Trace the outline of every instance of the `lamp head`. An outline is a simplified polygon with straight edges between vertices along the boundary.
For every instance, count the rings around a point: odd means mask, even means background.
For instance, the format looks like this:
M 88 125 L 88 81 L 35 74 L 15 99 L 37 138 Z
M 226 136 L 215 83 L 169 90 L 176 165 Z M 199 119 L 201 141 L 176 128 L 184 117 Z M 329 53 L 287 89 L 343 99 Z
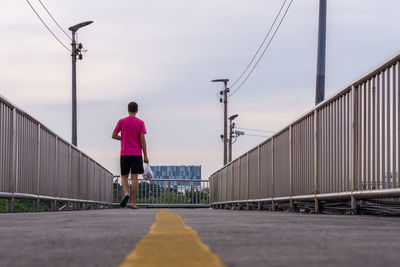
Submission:
M 240 115 L 236 114 L 231 116 L 230 115 L 229 120 L 233 120 L 239 116 Z
M 94 22 L 92 21 L 85 21 L 87 22 L 83 22 L 75 25 L 68 28 L 70 31 L 75 32 L 79 29 L 88 25 L 92 24 Z
M 226 84 L 228 84 L 226 83 L 230 80 L 228 79 L 216 79 L 211 81 L 212 82 L 222 82 Z
M 235 130 L 235 134 L 238 136 L 246 134 L 244 133 L 246 132 L 242 131 Z

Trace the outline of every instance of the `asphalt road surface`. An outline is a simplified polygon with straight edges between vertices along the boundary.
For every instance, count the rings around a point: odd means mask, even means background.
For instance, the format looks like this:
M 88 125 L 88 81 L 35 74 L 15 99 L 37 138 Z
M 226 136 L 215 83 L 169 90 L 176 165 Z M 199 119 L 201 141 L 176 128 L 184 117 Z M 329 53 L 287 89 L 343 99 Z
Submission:
M 223 263 L 229 266 L 361 266 L 400 266 L 400 218 L 367 216 L 321 215 L 260 211 L 237 211 L 202 209 L 169 209 L 173 212 L 183 216 L 184 223 L 197 231 L 203 243 L 209 246 L 213 252 L 219 255 Z M 149 227 L 154 223 L 158 209 L 112 209 L 108 210 L 0 214 L 0 266 L 118 266 L 133 249 L 136 243 L 149 231 Z M 185 266 L 184 262 L 177 261 L 177 266 Z

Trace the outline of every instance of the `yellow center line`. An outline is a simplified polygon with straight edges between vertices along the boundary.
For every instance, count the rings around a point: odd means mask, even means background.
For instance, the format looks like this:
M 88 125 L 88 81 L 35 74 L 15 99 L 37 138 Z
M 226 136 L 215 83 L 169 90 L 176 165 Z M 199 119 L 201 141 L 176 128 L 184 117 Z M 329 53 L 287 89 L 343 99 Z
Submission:
M 219 267 L 225 266 L 221 261 L 218 255 L 212 252 L 209 247 L 202 242 L 197 232 L 191 228 L 185 225 L 181 216 L 171 212 L 167 209 L 162 209 L 156 216 L 156 222 L 151 226 L 149 231 L 136 245 L 132 252 L 127 255 L 125 261 L 118 266 L 122 267 L 135 266 L 135 267 L 146 266 L 166 266 L 196 266 Z

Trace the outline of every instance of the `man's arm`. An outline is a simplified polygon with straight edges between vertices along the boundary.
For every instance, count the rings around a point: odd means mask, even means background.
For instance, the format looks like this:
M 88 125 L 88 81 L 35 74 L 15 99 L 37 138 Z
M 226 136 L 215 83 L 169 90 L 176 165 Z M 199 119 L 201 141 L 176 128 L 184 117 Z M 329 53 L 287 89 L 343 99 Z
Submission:
M 119 135 L 114 131 L 113 130 L 112 137 L 112 138 L 117 140 L 121 140 L 121 136 Z
M 145 136 L 142 132 L 142 134 L 140 134 L 140 142 L 143 152 L 144 158 L 144 162 L 148 164 L 149 162 L 147 155 L 147 148 L 146 143 Z

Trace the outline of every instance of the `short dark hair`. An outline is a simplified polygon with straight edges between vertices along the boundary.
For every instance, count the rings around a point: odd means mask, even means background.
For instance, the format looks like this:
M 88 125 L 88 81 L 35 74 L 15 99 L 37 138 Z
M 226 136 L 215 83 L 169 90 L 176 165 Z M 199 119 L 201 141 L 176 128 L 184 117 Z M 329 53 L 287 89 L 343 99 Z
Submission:
M 128 111 L 132 113 L 136 113 L 138 110 L 138 104 L 135 102 L 130 102 L 128 105 Z

